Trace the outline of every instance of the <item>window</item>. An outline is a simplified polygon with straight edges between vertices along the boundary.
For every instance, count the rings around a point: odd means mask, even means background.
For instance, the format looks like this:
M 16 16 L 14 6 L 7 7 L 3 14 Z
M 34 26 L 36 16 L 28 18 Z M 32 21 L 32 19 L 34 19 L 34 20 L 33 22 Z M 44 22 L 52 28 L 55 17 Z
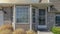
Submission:
M 45 9 L 39 9 L 39 25 L 45 25 Z
M 60 15 L 56 15 L 56 26 L 60 26 Z
M 33 7 L 32 12 L 32 22 L 35 23 L 35 9 Z
M 28 23 L 29 19 L 29 10 L 28 6 L 16 6 L 16 22 L 19 23 Z

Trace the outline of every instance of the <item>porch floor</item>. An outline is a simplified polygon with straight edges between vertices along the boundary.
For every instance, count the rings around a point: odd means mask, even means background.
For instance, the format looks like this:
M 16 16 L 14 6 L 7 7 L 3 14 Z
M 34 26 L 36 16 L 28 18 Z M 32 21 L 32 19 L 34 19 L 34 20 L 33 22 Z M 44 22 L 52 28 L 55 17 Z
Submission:
M 54 34 L 51 32 L 43 32 L 37 31 L 38 34 Z

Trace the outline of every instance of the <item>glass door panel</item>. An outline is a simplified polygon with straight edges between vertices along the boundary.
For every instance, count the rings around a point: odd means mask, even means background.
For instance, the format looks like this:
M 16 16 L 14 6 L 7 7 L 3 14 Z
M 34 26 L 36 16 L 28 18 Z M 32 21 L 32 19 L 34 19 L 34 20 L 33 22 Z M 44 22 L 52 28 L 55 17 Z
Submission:
M 39 19 L 38 17 L 39 21 L 39 25 L 45 25 L 45 9 L 39 9 Z

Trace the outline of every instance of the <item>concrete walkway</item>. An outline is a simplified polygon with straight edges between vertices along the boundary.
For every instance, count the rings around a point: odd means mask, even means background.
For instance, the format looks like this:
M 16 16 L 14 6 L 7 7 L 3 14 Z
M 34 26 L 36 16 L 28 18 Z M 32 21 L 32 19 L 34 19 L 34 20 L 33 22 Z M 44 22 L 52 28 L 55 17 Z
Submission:
M 41 32 L 39 31 L 36 33 L 41 34 L 54 34 L 51 32 Z

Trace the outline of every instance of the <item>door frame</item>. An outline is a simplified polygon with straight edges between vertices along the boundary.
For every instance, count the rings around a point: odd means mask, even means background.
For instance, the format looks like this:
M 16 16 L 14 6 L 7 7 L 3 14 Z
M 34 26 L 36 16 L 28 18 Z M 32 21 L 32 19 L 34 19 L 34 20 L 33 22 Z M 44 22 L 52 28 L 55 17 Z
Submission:
M 47 7 L 45 8 L 39 8 L 38 10 L 39 12 L 39 9 L 44 9 L 45 11 L 45 25 L 47 25 Z

